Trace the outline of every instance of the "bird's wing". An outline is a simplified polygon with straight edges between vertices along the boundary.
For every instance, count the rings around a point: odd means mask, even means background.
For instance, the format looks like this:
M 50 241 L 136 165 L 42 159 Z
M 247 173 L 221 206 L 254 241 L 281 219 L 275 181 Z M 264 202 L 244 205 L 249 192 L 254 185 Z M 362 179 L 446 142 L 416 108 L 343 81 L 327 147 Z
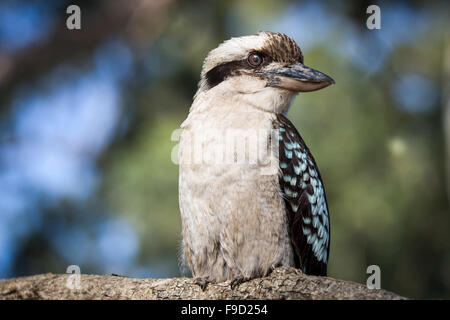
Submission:
M 302 269 L 307 274 L 326 276 L 327 272 L 327 264 L 329 252 L 330 232 L 330 227 L 327 203 L 323 184 L 315 161 L 300 135 L 292 123 L 284 115 L 278 115 L 275 128 L 278 129 L 279 147 L 279 158 L 280 174 L 279 179 L 280 187 L 285 203 L 286 213 L 288 217 L 290 238 L 293 245 L 296 258 L 296 266 Z

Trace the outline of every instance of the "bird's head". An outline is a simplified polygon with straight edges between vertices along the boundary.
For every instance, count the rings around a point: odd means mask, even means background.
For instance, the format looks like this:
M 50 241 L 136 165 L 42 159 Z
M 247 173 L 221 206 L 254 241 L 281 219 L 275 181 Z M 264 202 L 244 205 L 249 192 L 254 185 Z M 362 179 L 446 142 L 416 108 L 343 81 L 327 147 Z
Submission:
M 294 40 L 284 34 L 269 32 L 261 32 L 254 35 L 232 38 L 222 43 L 216 48 L 209 52 L 204 62 L 201 74 L 201 79 L 196 97 L 202 94 L 213 95 L 219 95 L 228 94 L 239 97 L 270 111 L 282 113 L 286 111 L 293 96 L 299 92 L 306 92 L 320 89 L 334 83 L 333 79 L 321 72 L 304 65 L 304 60 L 301 50 Z

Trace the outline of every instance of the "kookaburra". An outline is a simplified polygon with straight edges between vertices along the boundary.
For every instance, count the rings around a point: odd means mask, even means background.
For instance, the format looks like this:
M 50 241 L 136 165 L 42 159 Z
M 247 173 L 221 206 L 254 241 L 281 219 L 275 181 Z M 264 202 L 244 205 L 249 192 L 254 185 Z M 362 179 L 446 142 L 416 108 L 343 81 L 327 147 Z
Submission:
M 306 274 L 317 275 L 326 275 L 330 240 L 330 220 L 323 183 L 315 161 L 297 130 L 286 116 L 292 100 L 297 93 L 317 90 L 334 83 L 330 77 L 305 65 L 302 53 L 296 42 L 284 34 L 269 32 L 261 32 L 255 35 L 232 38 L 210 52 L 205 59 L 201 73 L 201 80 L 187 119 L 183 122 L 179 148 L 179 200 L 182 222 L 182 255 L 197 283 L 204 288 L 208 283 L 230 280 L 232 286 L 252 278 L 264 276 L 278 266 L 291 266 L 299 268 Z M 251 152 L 267 151 L 270 164 L 275 170 L 266 172 L 262 170 L 268 162 L 234 161 L 241 156 L 226 138 L 230 132 L 237 133 L 239 139 L 246 139 L 243 159 L 251 159 Z M 232 156 L 218 156 L 217 150 L 231 150 Z M 248 132 L 258 132 L 258 140 L 246 138 Z M 213 161 L 206 161 L 212 154 L 217 156 Z

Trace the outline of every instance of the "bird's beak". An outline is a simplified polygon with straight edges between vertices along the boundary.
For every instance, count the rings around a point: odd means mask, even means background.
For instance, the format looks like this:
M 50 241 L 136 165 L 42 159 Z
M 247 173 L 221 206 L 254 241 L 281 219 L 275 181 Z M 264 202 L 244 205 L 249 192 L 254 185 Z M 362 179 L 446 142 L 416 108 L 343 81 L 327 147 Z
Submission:
M 333 79 L 325 74 L 319 71 L 306 66 L 300 63 L 276 69 L 261 71 L 268 79 L 268 86 L 276 87 L 298 92 L 305 92 L 314 91 L 328 86 L 335 83 Z

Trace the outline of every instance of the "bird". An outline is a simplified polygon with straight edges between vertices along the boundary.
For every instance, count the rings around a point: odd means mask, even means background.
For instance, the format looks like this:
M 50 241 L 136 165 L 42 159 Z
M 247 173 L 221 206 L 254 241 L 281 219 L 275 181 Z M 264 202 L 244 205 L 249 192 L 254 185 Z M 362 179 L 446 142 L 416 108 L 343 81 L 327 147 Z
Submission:
M 298 93 L 318 90 L 335 83 L 331 77 L 305 65 L 302 51 L 293 39 L 282 33 L 262 31 L 255 34 L 230 38 L 208 53 L 203 63 L 200 81 L 187 117 L 182 124 L 179 145 L 179 205 L 182 224 L 180 254 L 181 264 L 189 268 L 196 283 L 204 290 L 208 284 L 229 281 L 232 288 L 246 281 L 267 275 L 279 266 L 296 267 L 307 275 L 326 276 L 330 244 L 330 220 L 324 185 L 315 160 L 293 123 L 286 117 L 292 102 Z M 267 155 L 263 160 L 254 157 L 254 153 Z

